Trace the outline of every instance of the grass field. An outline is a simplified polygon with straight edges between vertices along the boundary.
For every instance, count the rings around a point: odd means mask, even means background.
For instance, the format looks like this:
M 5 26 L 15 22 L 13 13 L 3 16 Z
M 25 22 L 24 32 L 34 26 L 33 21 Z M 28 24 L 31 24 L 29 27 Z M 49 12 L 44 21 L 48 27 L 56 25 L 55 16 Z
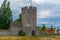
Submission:
M 0 40 L 60 40 L 60 36 L 56 36 L 44 37 L 34 37 L 30 36 L 32 37 L 24 36 L 0 36 Z

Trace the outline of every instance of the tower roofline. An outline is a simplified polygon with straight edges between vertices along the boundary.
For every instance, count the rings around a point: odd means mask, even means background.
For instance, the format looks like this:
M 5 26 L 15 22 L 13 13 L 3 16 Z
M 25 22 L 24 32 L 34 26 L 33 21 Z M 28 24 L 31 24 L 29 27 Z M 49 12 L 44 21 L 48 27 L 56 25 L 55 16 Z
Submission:
M 24 6 L 26 7 L 22 7 L 22 9 L 32 9 L 30 8 L 35 9 L 37 8 L 34 6 Z

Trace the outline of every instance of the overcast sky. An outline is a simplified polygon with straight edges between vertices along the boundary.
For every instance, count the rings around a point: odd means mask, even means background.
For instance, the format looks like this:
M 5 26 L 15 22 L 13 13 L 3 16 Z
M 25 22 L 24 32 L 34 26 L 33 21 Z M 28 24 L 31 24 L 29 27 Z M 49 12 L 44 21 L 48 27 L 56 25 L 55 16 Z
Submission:
M 37 8 L 37 26 L 41 26 L 41 24 L 46 24 L 47 28 L 48 26 L 49 28 L 52 23 L 55 28 L 60 27 L 60 0 L 31 0 L 33 1 L 29 0 L 31 1 L 27 0 L 7 0 L 10 1 L 11 5 L 10 4 L 13 14 L 13 18 L 14 20 L 18 18 L 19 13 L 21 13 L 21 8 L 25 6 L 29 6 L 30 5 L 38 7 Z M 3 0 L 0 0 L 0 6 L 2 4 Z

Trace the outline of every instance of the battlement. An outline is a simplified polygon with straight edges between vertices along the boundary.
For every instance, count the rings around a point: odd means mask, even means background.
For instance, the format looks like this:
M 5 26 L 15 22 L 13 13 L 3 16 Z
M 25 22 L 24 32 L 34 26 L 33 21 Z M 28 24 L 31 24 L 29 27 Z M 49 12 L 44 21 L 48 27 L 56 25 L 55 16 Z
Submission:
M 36 9 L 36 7 L 32 6 L 27 6 L 22 8 L 23 9 L 29 9 L 27 10 L 32 9 Z

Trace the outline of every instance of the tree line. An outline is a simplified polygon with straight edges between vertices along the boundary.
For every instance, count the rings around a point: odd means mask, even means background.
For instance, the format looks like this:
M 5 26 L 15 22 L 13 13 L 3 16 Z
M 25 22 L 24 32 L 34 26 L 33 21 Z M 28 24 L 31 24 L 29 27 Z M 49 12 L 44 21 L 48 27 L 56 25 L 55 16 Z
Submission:
M 45 31 L 46 27 L 44 23 L 42 26 L 42 31 Z M 51 25 L 50 30 L 51 31 L 53 31 L 53 25 Z

